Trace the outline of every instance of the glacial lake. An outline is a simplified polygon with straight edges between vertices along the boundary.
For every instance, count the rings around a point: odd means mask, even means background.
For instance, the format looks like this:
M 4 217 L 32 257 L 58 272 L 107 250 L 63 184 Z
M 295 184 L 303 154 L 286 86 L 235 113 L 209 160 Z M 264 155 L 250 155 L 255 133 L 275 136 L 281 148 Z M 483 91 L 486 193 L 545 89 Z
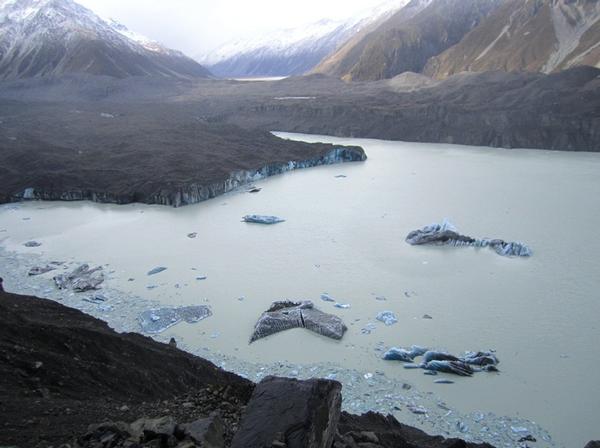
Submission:
M 206 202 L 177 209 L 137 204 L 121 206 L 88 203 L 33 202 L 0 206 L 0 272 L 7 290 L 53 297 L 97 315 L 119 330 L 136 329 L 135 312 L 148 304 L 175 305 L 209 304 L 214 316 L 195 324 L 180 323 L 158 336 L 163 341 L 174 335 L 182 347 L 196 353 L 223 357 L 221 364 L 255 380 L 270 372 L 268 366 L 252 372 L 250 364 L 279 366 L 275 373 L 306 377 L 323 365 L 347 380 L 343 390 L 353 391 L 352 402 L 345 396 L 345 409 L 361 412 L 371 407 L 394 414 L 401 422 L 419 425 L 427 431 L 517 445 L 521 426 L 501 416 L 534 422 L 549 433 L 553 440 L 539 440 L 534 446 L 582 447 L 590 440 L 599 438 L 600 392 L 597 375 L 600 370 L 600 237 L 600 154 L 482 148 L 440 144 L 423 144 L 278 133 L 283 138 L 363 146 L 368 155 L 368 161 L 300 170 L 257 182 L 260 193 L 234 192 Z M 415 344 L 461 354 L 466 350 L 495 349 L 501 373 L 478 373 L 470 378 L 424 376 L 421 370 L 404 370 L 402 363 L 381 360 L 381 348 L 408 347 Z M 311 299 L 319 309 L 342 317 L 349 329 L 339 342 L 296 328 L 247 345 L 256 320 L 275 299 Z M 107 295 L 115 308 L 96 310 L 79 295 L 56 296 L 51 273 L 29 279 L 24 273 L 31 265 L 52 260 L 68 261 L 71 268 L 82 262 L 105 266 Z M 487 249 L 440 247 L 412 247 L 404 241 L 409 232 L 447 217 L 463 234 L 524 242 L 534 250 L 532 258 L 504 258 Z M 445 429 L 390 402 L 406 392 L 419 397 L 448 422 Z M 476 423 L 489 412 L 505 427 L 515 444 L 483 434 L 491 428 Z M 270 227 L 240 222 L 245 214 L 273 214 L 287 221 Z M 374 319 L 378 312 L 392 310 L 399 321 L 389 327 Z M 341 310 L 319 298 L 324 292 L 351 307 Z M 158 265 L 169 269 L 149 277 L 147 272 Z M 27 249 L 22 243 L 34 239 L 43 245 Z M 455 384 L 435 384 L 438 378 L 450 378 Z M 391 390 L 379 386 L 378 378 L 385 378 Z M 373 323 L 375 329 L 367 335 L 360 330 Z M 344 377 L 343 368 L 357 373 Z

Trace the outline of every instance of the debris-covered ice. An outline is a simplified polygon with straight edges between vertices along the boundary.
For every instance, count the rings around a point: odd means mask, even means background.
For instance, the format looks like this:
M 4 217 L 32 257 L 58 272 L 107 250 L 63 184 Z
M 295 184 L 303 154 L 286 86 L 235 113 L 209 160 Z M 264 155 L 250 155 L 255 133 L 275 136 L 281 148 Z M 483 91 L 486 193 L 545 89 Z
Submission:
M 322 335 L 335 339 L 341 339 L 348 328 L 339 317 L 325 313 L 315 308 L 313 302 L 309 301 L 296 302 L 290 301 L 277 301 L 272 304 L 270 308 L 261 315 L 255 326 L 250 342 L 292 328 L 305 328 Z
M 406 368 L 422 368 L 427 371 L 449 373 L 461 376 L 470 376 L 476 372 L 481 371 L 493 372 L 498 370 L 496 366 L 500 362 L 494 353 L 488 351 L 466 352 L 462 357 L 458 357 L 445 352 L 436 351 L 417 346 L 412 346 L 410 350 L 401 348 L 393 347 L 386 351 L 383 356 L 383 360 L 400 361 L 411 364 L 403 366 Z M 415 364 L 415 357 L 423 356 L 421 364 Z
M 29 276 L 36 276 L 44 274 L 51 271 L 56 270 L 57 267 L 52 265 L 47 265 L 45 266 L 35 266 L 30 269 L 28 273 Z
M 59 289 L 71 289 L 76 292 L 83 292 L 97 289 L 100 284 L 104 282 L 104 275 L 102 272 L 102 267 L 98 267 L 91 269 L 88 264 L 83 264 L 67 274 L 60 274 L 54 277 L 54 282 Z
M 153 309 L 142 312 L 139 317 L 139 321 L 143 332 L 153 334 L 160 333 L 172 326 L 177 324 L 182 321 L 189 323 L 195 323 L 212 315 L 210 308 L 204 305 L 198 305 L 196 306 L 190 306 L 175 308 L 165 308 Z
M 451 224 L 448 220 L 444 220 L 441 224 L 432 224 L 411 232 L 406 236 L 406 242 L 412 245 L 439 245 L 460 246 L 483 247 L 490 247 L 498 254 L 504 256 L 509 256 L 528 257 L 532 255 L 531 249 L 523 243 L 515 242 L 509 242 L 499 239 L 487 239 L 489 238 L 478 239 L 459 234 L 455 226 Z

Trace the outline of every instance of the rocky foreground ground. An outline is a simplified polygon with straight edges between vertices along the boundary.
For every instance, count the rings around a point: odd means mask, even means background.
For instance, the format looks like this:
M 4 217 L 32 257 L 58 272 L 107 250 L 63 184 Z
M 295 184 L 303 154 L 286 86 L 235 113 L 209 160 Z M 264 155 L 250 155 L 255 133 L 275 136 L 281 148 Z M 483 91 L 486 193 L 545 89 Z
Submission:
M 211 363 L 176 348 L 133 333 L 118 334 L 101 321 L 52 301 L 0 292 L 0 419 L 3 423 L 0 433 L 0 446 L 35 447 L 296 447 L 374 448 L 390 447 L 479 447 L 490 446 L 430 436 L 421 431 L 399 423 L 394 417 L 371 413 L 359 416 L 341 412 L 342 385 L 335 381 L 316 379 L 305 381 L 284 378 L 268 377 L 257 385 L 236 375 L 222 370 Z

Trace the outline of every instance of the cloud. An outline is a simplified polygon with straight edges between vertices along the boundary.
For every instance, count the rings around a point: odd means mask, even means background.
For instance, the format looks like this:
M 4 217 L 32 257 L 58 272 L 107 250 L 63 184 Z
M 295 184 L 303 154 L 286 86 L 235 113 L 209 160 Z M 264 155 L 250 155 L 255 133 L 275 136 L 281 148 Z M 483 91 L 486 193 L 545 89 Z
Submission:
M 299 26 L 326 18 L 336 19 L 348 17 L 360 10 L 380 4 L 382 0 L 252 0 L 80 0 L 75 0 L 106 18 L 112 18 L 122 23 L 132 30 L 193 56 L 205 53 L 230 40 L 264 33 L 274 29 Z

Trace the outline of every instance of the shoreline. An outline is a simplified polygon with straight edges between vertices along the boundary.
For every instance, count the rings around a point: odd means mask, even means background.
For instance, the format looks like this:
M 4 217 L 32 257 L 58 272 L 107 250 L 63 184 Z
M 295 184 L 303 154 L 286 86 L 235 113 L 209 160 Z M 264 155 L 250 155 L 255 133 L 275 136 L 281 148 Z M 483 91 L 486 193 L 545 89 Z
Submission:
M 479 411 L 463 414 L 430 393 L 419 391 L 406 381 L 388 378 L 383 372 L 358 371 L 334 364 L 298 364 L 286 363 L 264 364 L 253 363 L 219 352 L 213 352 L 207 348 L 193 347 L 183 341 L 177 341 L 179 348 L 208 360 L 223 368 L 253 381 L 259 381 L 266 376 L 271 375 L 303 379 L 318 377 L 339 380 L 343 385 L 343 410 L 357 414 L 372 411 L 392 414 L 400 421 L 435 435 L 447 437 L 458 437 L 470 442 L 486 442 L 496 446 L 518 446 L 519 433 L 512 428 L 526 427 L 534 437 L 552 447 L 557 446 L 548 432 L 531 421 L 521 418 L 501 417 L 487 412 Z M 78 293 L 57 290 L 52 283 L 52 272 L 42 276 L 28 277 L 27 272 L 33 266 L 52 261 L 35 254 L 28 255 L 11 252 L 0 246 L 0 257 L 4 271 L 0 274 L 5 278 L 5 287 L 13 293 L 44 297 L 105 321 L 118 333 L 133 332 L 152 337 L 156 341 L 167 343 L 174 334 L 168 330 L 156 335 L 142 334 L 137 318 L 141 312 L 160 305 L 158 301 L 128 295 L 106 286 L 110 281 L 110 272 L 102 289 L 88 293 Z M 109 298 L 102 306 L 81 300 L 99 293 Z M 82 263 L 73 260 L 65 262 L 65 271 Z M 423 414 L 410 412 L 410 408 L 424 410 Z M 110 266 L 104 265 L 106 271 L 110 271 Z M 106 304 L 113 309 L 107 311 Z

